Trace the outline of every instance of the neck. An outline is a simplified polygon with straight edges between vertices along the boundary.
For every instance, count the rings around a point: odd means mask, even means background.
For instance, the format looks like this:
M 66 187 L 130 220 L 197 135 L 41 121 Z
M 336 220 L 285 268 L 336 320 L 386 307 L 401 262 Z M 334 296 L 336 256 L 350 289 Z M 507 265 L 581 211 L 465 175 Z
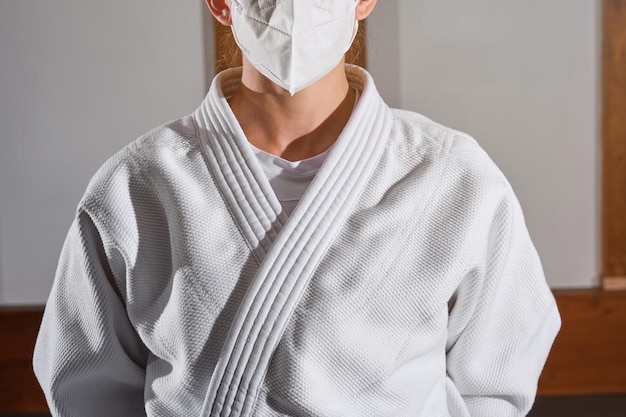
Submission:
M 288 92 L 272 82 L 260 73 L 244 58 L 244 62 L 241 85 L 229 101 L 232 110 L 249 141 L 258 148 L 291 161 L 302 160 L 316 155 L 328 149 L 335 141 L 343 129 L 351 114 L 355 98 L 354 91 L 350 88 L 345 72 L 343 60 L 327 75 L 317 82 L 292 96 Z

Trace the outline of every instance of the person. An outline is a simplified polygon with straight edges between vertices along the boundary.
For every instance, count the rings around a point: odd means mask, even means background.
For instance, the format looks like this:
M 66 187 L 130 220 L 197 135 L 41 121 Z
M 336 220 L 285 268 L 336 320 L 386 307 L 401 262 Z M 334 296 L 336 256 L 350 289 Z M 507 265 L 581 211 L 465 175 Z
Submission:
M 344 63 L 344 54 L 354 38 L 357 25 L 373 11 L 377 0 L 206 0 L 217 21 L 230 26 L 244 57 L 243 66 L 217 74 L 202 105 L 192 114 L 147 133 L 107 161 L 90 182 L 65 242 L 35 349 L 34 368 L 53 416 L 320 416 L 406 416 L 501 417 L 526 415 L 534 400 L 537 381 L 560 324 L 557 308 L 526 227 L 519 203 L 503 174 L 471 137 L 412 112 L 389 109 L 366 70 Z

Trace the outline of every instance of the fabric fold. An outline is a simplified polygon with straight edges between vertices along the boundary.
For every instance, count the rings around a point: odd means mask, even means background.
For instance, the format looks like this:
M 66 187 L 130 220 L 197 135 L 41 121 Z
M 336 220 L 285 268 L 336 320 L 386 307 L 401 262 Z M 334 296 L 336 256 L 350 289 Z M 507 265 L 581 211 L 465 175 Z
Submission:
M 218 181 L 224 193 L 250 234 L 248 238 L 251 244 L 263 241 L 262 228 L 272 232 L 258 271 L 250 285 L 225 342 L 208 390 L 202 416 L 250 415 L 263 376 L 272 354 L 291 315 L 319 262 L 337 234 L 372 174 L 384 148 L 393 120 L 390 110 L 379 96 L 368 73 L 356 67 L 348 66 L 346 70 L 352 87 L 361 91 L 362 98 L 321 168 L 302 198 L 301 202 L 287 221 L 277 210 L 277 200 L 259 167 L 252 158 L 243 131 L 230 119 L 230 133 L 223 125 L 230 117 L 224 97 L 217 88 L 212 88 L 211 107 L 203 106 L 201 110 L 204 132 L 202 139 L 207 151 L 207 159 L 220 168 L 212 170 L 220 176 Z

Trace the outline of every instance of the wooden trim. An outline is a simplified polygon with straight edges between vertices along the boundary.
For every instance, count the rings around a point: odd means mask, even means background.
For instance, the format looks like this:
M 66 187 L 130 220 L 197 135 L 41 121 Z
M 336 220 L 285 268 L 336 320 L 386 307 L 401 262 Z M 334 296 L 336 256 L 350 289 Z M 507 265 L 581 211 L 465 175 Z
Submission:
M 622 278 L 617 279 L 613 277 L 626 277 L 626 205 L 626 6 L 626 0 L 603 0 L 602 34 L 603 38 L 602 59 L 602 104 L 603 108 L 602 121 L 603 190 L 602 205 L 602 265 L 603 287 L 607 289 L 623 289 L 626 281 Z
M 598 290 L 587 290 L 555 291 L 555 295 L 562 319 L 562 327 L 553 347 L 539 382 L 539 395 L 566 395 L 626 393 L 626 318 L 626 292 L 610 292 Z
M 607 291 L 626 291 L 626 277 L 604 277 L 602 281 L 603 289 Z
M 215 69 L 217 73 L 230 67 L 241 66 L 241 54 L 233 39 L 230 28 L 214 21 L 214 31 Z M 357 40 L 346 56 L 347 62 L 355 64 L 365 68 L 367 64 L 366 43 L 366 21 L 361 21 L 359 25 L 359 31 L 356 38 Z
M 626 393 L 626 292 L 609 292 L 598 290 L 557 290 L 555 294 L 562 318 L 563 324 L 544 369 L 539 385 L 539 396 L 594 394 Z M 0 409 L 0 413 L 47 412 L 46 403 L 32 372 L 31 361 L 34 344 L 44 307 L 25 308 L 0 308 Z
M 34 307 L 0 307 L 0 414 L 7 413 L 46 413 L 48 410 L 44 396 L 36 380 L 32 370 L 32 356 L 37 333 L 39 328 L 43 312 L 43 307 L 38 306 Z

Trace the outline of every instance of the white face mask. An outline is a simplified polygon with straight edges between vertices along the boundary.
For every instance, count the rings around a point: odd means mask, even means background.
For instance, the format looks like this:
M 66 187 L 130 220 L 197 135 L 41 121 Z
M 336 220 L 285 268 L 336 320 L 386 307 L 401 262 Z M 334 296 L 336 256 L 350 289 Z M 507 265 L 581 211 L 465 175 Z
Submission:
M 355 17 L 355 10 L 359 0 L 231 0 L 232 30 L 236 41 L 245 56 L 256 69 L 275 83 L 289 91 L 292 95 L 311 85 L 329 73 L 339 62 L 354 40 L 358 27 L 358 22 Z

